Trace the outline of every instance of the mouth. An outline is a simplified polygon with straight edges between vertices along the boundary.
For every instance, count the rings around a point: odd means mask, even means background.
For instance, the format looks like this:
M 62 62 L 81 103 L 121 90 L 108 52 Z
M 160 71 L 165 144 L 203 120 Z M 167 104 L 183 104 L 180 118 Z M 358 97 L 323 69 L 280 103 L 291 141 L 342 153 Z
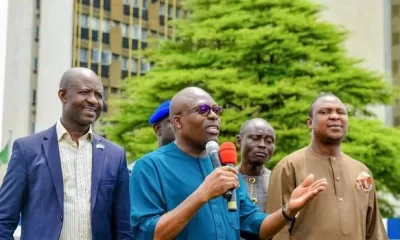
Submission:
M 96 108 L 92 107 L 85 107 L 83 110 L 86 112 L 93 114 L 95 114 L 97 110 Z
M 328 124 L 328 128 L 341 128 L 344 127 L 340 124 Z
M 215 125 L 210 125 L 206 127 L 206 132 L 214 135 L 217 134 L 219 134 L 219 126 Z
M 263 152 L 257 152 L 256 151 L 255 156 L 262 157 L 266 157 L 269 155 L 267 153 Z

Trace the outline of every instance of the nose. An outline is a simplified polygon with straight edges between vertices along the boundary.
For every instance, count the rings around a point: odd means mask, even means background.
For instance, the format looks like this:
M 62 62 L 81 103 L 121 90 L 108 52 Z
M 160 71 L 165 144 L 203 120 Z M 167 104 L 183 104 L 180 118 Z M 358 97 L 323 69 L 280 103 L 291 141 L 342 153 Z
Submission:
M 260 148 L 264 148 L 263 149 L 267 147 L 266 140 L 262 139 L 259 141 L 258 147 Z
M 97 104 L 98 102 L 98 101 L 94 93 L 90 93 L 92 94 L 88 94 L 88 96 L 86 100 L 90 103 L 93 104 Z
M 219 116 L 211 109 L 208 115 L 207 116 L 208 119 L 213 120 L 218 120 L 219 118 Z
M 338 120 L 340 118 L 339 114 L 335 111 L 333 111 L 329 116 L 329 118 L 336 120 Z

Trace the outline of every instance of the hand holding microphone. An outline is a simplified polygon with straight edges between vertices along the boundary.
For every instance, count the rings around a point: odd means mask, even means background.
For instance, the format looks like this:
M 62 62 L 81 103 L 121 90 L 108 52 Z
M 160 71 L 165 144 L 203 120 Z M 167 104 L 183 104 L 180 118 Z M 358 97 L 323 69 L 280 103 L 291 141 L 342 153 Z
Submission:
M 223 143 L 219 149 L 217 142 L 211 141 L 206 144 L 206 149 L 212 161 L 214 168 L 216 169 L 210 176 L 216 172 L 218 173 L 221 169 L 226 171 L 227 170 L 233 171 L 235 175 L 237 183 L 234 187 L 228 188 L 223 194 L 226 199 L 228 199 L 228 209 L 231 211 L 236 211 L 237 207 L 236 198 L 236 193 L 235 188 L 237 188 L 239 184 L 237 175 L 237 171 L 234 167 L 237 161 L 237 154 L 236 149 L 234 144 L 230 142 Z M 226 165 L 225 167 L 221 167 L 222 165 Z M 218 195 L 213 197 L 220 196 Z
M 213 199 L 222 195 L 230 189 L 238 187 L 239 183 L 236 169 L 230 166 L 223 166 L 217 168 L 209 175 L 205 178 L 204 182 L 200 185 L 199 190 L 205 197 L 207 201 Z

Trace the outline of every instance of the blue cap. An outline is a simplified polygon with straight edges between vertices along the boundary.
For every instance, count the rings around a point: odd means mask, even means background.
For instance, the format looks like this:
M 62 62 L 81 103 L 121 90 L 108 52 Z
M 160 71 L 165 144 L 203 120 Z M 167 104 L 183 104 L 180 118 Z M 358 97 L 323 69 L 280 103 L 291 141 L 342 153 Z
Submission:
M 168 116 L 169 114 L 170 100 L 168 100 L 159 105 L 159 107 L 158 107 L 150 118 L 149 121 L 150 124 L 154 124 L 158 122 Z

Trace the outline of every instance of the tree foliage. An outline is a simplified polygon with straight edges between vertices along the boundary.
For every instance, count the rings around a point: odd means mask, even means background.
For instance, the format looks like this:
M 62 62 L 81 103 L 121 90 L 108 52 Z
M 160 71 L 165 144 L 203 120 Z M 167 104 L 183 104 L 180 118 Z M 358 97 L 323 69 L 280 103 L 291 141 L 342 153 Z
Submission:
M 157 64 L 151 71 L 139 79 L 126 81 L 123 99 L 116 104 L 120 112 L 109 119 L 115 124 L 106 130 L 107 136 L 125 147 L 133 160 L 155 148 L 155 137 L 147 122 L 153 110 L 163 101 L 170 98 L 178 91 L 187 86 L 199 86 L 212 94 L 216 101 L 226 109 L 222 118 L 222 129 L 220 141 L 234 141 L 242 123 L 252 117 L 261 117 L 269 121 L 276 130 L 278 138 L 276 154 L 270 164 L 270 168 L 284 156 L 308 144 L 311 138 L 306 127 L 307 112 L 312 100 L 321 92 L 331 92 L 336 94 L 348 105 L 351 118 L 350 131 L 344 145 L 345 152 L 368 165 L 373 173 L 379 189 L 396 194 L 400 194 L 400 164 L 397 156 L 400 156 L 399 130 L 385 127 L 381 123 L 368 119 L 374 116 L 368 108 L 372 105 L 391 103 L 393 92 L 390 86 L 385 84 L 381 75 L 361 67 L 359 60 L 348 57 L 342 45 L 347 33 L 339 27 L 320 20 L 319 14 L 321 7 L 305 0 L 185 0 L 185 9 L 189 11 L 187 18 L 176 21 L 176 41 L 164 41 L 159 43 L 158 47 L 147 50 L 144 57 Z M 390 206 L 382 206 L 385 215 L 392 214 Z

